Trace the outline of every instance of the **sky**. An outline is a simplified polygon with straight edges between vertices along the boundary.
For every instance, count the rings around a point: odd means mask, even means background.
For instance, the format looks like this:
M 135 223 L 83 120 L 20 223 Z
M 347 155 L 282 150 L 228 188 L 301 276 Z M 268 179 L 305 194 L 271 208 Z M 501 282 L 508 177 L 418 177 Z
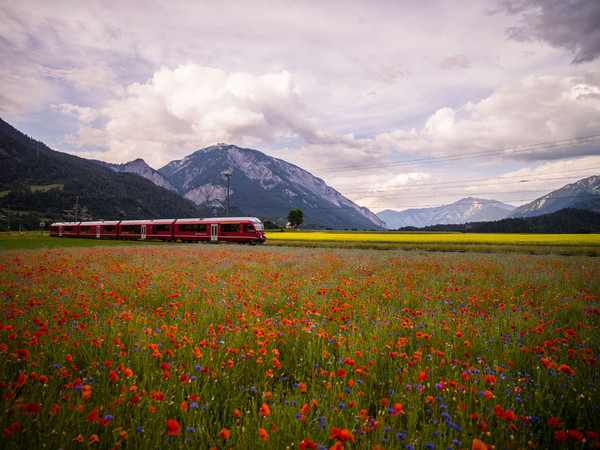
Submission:
M 21 131 L 59 151 L 118 164 L 141 158 L 155 169 L 219 142 L 255 149 L 308 170 L 353 201 L 375 212 L 446 205 L 467 197 L 499 200 L 517 207 L 585 176 L 600 175 L 600 1 L 596 0 L 178 0 L 161 1 L 119 0 L 23 0 L 0 2 L 0 117 Z

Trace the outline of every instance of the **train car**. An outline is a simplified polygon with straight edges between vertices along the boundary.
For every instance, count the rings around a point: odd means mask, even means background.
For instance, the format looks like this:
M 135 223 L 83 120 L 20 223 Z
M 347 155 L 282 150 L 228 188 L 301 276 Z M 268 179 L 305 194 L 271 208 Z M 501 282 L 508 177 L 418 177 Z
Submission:
M 217 240 L 211 238 L 211 225 L 203 219 L 199 218 L 187 218 L 185 219 L 177 219 L 173 225 L 173 240 L 190 241 L 204 241 Z M 214 236 L 217 236 L 216 232 Z
M 157 219 L 155 220 L 131 220 L 121 221 L 118 226 L 118 239 L 139 239 L 143 240 L 148 239 L 172 240 L 172 225 L 175 221 L 175 219 Z
M 176 219 L 155 219 L 157 220 L 146 221 L 146 239 L 171 240 L 173 239 L 173 225 Z
M 79 237 L 90 238 L 104 238 L 102 239 L 111 238 L 116 239 L 118 235 L 118 229 L 119 221 L 93 221 L 91 222 L 81 222 L 79 225 Z
M 78 237 L 79 231 L 80 222 L 57 222 L 51 224 L 50 229 L 50 236 L 61 237 Z
M 50 228 L 50 235 L 60 237 L 72 237 L 139 240 L 169 240 L 187 242 L 199 242 L 218 241 L 257 244 L 265 243 L 264 227 L 261 221 L 254 217 L 222 217 L 218 218 L 159 219 L 152 220 L 101 221 L 79 222 L 65 222 L 53 223 Z
M 257 243 L 265 243 L 264 228 L 262 222 L 258 219 L 253 217 L 221 217 L 223 218 L 183 219 L 179 219 L 175 221 L 173 238 L 176 240 L 189 241 L 219 241 L 258 244 Z

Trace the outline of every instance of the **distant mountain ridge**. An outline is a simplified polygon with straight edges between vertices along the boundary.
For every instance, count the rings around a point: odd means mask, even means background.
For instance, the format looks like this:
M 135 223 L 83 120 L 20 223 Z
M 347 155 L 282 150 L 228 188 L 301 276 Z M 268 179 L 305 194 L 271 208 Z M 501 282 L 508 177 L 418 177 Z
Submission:
M 573 208 L 600 212 L 600 176 L 592 176 L 565 186 L 516 209 L 511 213 L 509 217 L 531 217 L 555 212 L 567 208 Z
M 499 220 L 506 217 L 515 207 L 495 200 L 491 200 L 468 197 L 451 204 L 438 207 L 409 209 L 403 211 L 383 210 L 376 215 L 387 224 L 388 228 L 393 229 L 404 227 L 415 227 L 420 228 L 433 225 L 444 224 L 461 224 L 469 222 L 482 222 Z
M 491 222 L 476 222 L 463 224 L 435 225 L 422 228 L 408 227 L 399 228 L 404 231 L 447 232 L 476 233 L 544 233 L 563 234 L 586 233 L 600 233 L 600 212 L 570 208 L 566 208 L 555 212 L 531 217 L 507 218 Z
M 439 225 L 459 225 L 469 223 L 498 221 L 507 218 L 533 217 L 550 214 L 568 208 L 575 212 L 584 210 L 596 212 L 600 212 L 600 176 L 591 176 L 565 186 L 518 208 L 493 200 L 476 199 L 471 197 L 460 200 L 452 204 L 438 207 L 409 209 L 403 211 L 383 210 L 376 215 L 386 223 L 390 229 L 395 229 L 407 227 L 424 228 Z

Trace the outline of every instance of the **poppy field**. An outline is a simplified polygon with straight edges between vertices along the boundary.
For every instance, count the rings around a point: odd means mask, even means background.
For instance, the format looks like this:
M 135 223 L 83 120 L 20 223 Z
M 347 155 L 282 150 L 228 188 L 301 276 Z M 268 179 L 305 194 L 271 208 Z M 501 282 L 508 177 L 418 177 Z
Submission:
M 111 246 L 0 251 L 1 307 L 0 330 L 0 448 L 190 448 L 389 449 L 581 448 L 600 448 L 600 268 L 598 258 L 575 256 L 302 248 L 183 245 Z

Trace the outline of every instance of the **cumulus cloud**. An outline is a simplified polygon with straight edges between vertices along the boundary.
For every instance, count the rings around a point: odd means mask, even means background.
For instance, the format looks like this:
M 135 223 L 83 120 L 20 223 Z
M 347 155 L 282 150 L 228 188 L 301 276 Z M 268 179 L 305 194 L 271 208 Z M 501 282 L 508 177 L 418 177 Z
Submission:
M 504 9 L 510 13 L 521 15 L 521 24 L 507 29 L 507 33 L 510 39 L 517 41 L 542 41 L 556 48 L 565 48 L 574 54 L 573 65 L 591 61 L 597 58 L 600 54 L 600 2 L 592 0 L 512 0 L 503 2 Z
M 141 154 L 152 164 L 163 164 L 175 158 L 183 156 L 191 149 L 195 149 L 221 142 L 248 144 L 255 142 L 273 143 L 294 133 L 309 133 L 313 126 L 297 112 L 302 109 L 299 88 L 294 84 L 291 74 L 285 71 L 275 74 L 254 75 L 247 73 L 233 73 L 189 63 L 172 70 L 163 66 L 147 83 L 134 83 L 127 87 L 123 96 L 109 102 L 101 110 L 95 111 L 73 105 L 61 105 L 64 112 L 79 115 L 81 120 L 99 114 L 105 118 L 106 124 L 95 132 L 91 143 L 89 130 L 79 131 L 79 145 L 98 144 L 98 136 L 103 134 L 104 144 L 109 150 L 103 155 L 108 159 L 122 162 Z
M 109 102 L 100 110 L 63 103 L 58 108 L 84 124 L 77 133 L 69 135 L 69 142 L 85 147 L 89 145 L 106 147 L 108 151 L 102 153 L 95 151 L 80 154 L 117 162 L 125 162 L 141 155 L 151 165 L 159 167 L 194 150 L 220 142 L 225 142 L 245 146 L 276 146 L 291 140 L 299 140 L 303 143 L 300 159 L 309 163 L 319 158 L 320 165 L 359 164 L 370 158 L 379 157 L 388 150 L 372 139 L 357 139 L 353 136 L 323 130 L 305 115 L 301 88 L 294 82 L 292 74 L 286 71 L 260 75 L 209 68 L 193 63 L 188 63 L 173 70 L 163 66 L 147 83 L 134 83 L 127 87 L 123 96 Z M 91 121 L 100 117 L 104 119 L 105 124 L 93 129 Z
M 597 134 L 600 127 L 600 68 L 578 77 L 550 76 L 530 76 L 499 88 L 488 97 L 478 102 L 470 102 L 457 109 L 447 107 L 439 109 L 427 119 L 421 130 L 409 133 L 401 131 L 380 135 L 380 139 L 388 140 L 396 149 L 419 155 L 436 155 L 442 157 L 451 157 L 478 152 L 507 149 L 503 152 L 495 152 L 494 157 L 524 161 L 549 160 L 565 157 L 575 157 L 598 153 L 598 141 L 573 141 L 561 146 L 559 141 Z M 536 145 L 541 143 L 551 143 L 548 145 Z

